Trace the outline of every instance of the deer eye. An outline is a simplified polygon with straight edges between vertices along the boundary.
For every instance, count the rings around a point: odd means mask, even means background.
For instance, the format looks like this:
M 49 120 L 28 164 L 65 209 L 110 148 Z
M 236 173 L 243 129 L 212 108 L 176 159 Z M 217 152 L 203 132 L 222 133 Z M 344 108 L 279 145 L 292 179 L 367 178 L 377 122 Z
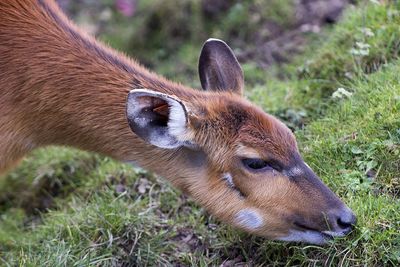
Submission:
M 273 168 L 273 167 L 269 165 L 266 161 L 258 158 L 245 158 L 247 159 L 242 159 L 242 162 L 245 167 L 251 170 L 258 170 L 256 171 L 263 170 L 268 170 L 268 169 L 272 170 Z

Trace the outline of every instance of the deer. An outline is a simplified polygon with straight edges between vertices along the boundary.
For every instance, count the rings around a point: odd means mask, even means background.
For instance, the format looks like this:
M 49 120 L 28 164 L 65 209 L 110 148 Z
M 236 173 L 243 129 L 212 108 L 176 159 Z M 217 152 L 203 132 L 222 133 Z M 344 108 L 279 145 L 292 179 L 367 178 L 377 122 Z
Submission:
M 325 244 L 335 237 L 342 237 L 351 232 L 356 222 L 355 214 L 341 199 L 326 186 L 301 157 L 294 134 L 285 124 L 244 98 L 244 73 L 231 48 L 222 40 L 210 39 L 205 42 L 200 53 L 198 69 L 202 90 L 197 90 L 166 79 L 148 70 L 132 59 L 90 36 L 68 19 L 55 2 L 50 0 L 5 0 L 0 2 L 0 172 L 4 174 L 17 165 L 21 158 L 36 148 L 54 145 L 72 147 L 108 156 L 118 161 L 134 163 L 165 178 L 174 186 L 190 196 L 218 220 L 249 233 L 273 240 Z

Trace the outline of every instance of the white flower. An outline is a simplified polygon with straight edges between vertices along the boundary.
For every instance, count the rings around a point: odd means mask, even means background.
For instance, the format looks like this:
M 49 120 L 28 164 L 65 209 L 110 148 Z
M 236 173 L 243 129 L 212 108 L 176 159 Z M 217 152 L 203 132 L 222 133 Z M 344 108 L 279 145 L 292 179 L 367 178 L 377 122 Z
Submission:
M 365 27 L 363 28 L 361 28 L 361 32 L 366 36 L 369 37 L 373 37 L 374 35 L 373 31 L 369 28 Z
M 332 94 L 332 98 L 337 99 L 342 99 L 346 97 L 348 98 L 352 96 L 353 93 L 350 92 L 343 88 L 339 88 Z

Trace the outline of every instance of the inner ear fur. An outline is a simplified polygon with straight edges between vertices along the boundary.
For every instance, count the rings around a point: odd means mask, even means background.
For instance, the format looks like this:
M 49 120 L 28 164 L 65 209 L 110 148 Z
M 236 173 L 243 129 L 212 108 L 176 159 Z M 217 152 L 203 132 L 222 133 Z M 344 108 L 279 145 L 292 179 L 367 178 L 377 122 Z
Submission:
M 134 133 L 145 141 L 160 148 L 174 149 L 183 145 L 189 140 L 184 140 L 187 130 L 188 118 L 187 109 L 183 102 L 176 97 L 146 89 L 134 89 L 128 94 L 126 110 L 127 118 L 130 128 Z
M 230 47 L 222 40 L 211 38 L 204 43 L 200 56 L 198 69 L 202 87 L 204 90 L 221 91 L 230 91 L 237 94 L 242 95 L 244 86 L 244 77 L 242 69 L 238 61 Z

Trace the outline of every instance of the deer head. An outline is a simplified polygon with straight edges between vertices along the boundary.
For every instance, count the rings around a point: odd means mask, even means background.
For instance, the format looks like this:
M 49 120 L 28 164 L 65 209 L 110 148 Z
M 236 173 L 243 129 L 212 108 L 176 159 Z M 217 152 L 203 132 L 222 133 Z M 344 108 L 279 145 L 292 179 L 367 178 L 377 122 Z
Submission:
M 159 156 L 164 162 L 148 163 L 144 165 L 165 175 L 177 186 L 191 195 L 219 219 L 251 233 L 277 240 L 298 241 L 321 244 L 336 236 L 343 236 L 349 233 L 355 221 L 354 214 L 319 178 L 304 161 L 300 155 L 293 133 L 280 121 L 244 99 L 243 94 L 244 80 L 242 70 L 231 49 L 222 40 L 210 39 L 204 44 L 199 61 L 199 71 L 201 83 L 204 91 L 162 93 L 149 88 L 132 90 L 129 94 L 127 102 L 127 118 L 132 131 L 147 143 L 159 148 Z M 154 154 L 154 162 L 158 156 Z

